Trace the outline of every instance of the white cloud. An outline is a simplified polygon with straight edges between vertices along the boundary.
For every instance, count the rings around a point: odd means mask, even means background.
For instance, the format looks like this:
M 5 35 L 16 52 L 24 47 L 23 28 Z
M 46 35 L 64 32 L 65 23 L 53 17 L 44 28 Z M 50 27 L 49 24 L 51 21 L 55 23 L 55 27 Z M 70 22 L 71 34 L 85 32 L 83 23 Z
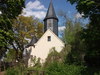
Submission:
M 59 36 L 61 39 L 64 34 L 64 31 L 66 27 L 64 26 L 59 26 L 58 28 Z
M 64 31 L 66 27 L 65 26 L 61 26 L 59 27 L 58 28 L 59 31 Z
M 44 18 L 46 14 L 46 10 L 47 10 L 43 4 L 38 0 L 33 1 L 35 2 L 30 1 L 26 4 L 26 8 L 23 9 L 23 11 L 22 15 L 25 16 L 33 16 L 37 18 L 42 19 Z
M 31 9 L 42 10 L 40 9 L 45 10 L 47 9 L 43 6 L 45 5 L 42 5 L 40 1 L 36 0 L 33 2 L 31 1 L 27 3 L 26 7 L 28 7 L 26 8 L 30 10 Z
M 85 14 L 81 13 L 83 14 L 77 13 L 76 12 L 75 16 L 76 19 L 83 18 L 81 17 Z
M 46 13 L 45 11 L 35 11 L 29 10 L 31 11 L 24 10 L 22 15 L 27 16 L 33 16 L 37 18 L 42 19 L 45 17 Z

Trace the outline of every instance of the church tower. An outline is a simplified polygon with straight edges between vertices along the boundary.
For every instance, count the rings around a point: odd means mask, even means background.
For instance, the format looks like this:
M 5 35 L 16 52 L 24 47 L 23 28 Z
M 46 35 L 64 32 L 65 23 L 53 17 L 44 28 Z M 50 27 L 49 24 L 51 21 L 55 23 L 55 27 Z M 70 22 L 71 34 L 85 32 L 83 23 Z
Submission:
M 52 0 L 51 0 L 48 10 L 46 16 L 44 20 L 44 32 L 48 30 L 49 29 L 53 31 L 57 36 L 58 34 L 58 19 L 55 12 L 53 5 Z
M 29 67 L 33 67 L 35 64 L 32 59 L 34 59 L 35 57 L 36 60 L 40 59 L 40 63 L 43 64 L 45 63 L 48 56 L 48 55 L 53 48 L 56 48 L 54 49 L 58 52 L 61 52 L 65 46 L 64 42 L 57 36 L 58 34 L 58 19 L 55 13 L 53 5 L 52 0 L 51 0 L 47 13 L 45 18 L 44 19 L 44 32 L 43 36 L 39 39 L 36 38 L 36 36 L 33 36 L 31 41 L 27 46 L 25 50 L 26 53 L 29 52 L 29 58 L 28 58 L 27 58 L 27 54 L 26 57 L 27 60 L 28 59 L 28 68 Z

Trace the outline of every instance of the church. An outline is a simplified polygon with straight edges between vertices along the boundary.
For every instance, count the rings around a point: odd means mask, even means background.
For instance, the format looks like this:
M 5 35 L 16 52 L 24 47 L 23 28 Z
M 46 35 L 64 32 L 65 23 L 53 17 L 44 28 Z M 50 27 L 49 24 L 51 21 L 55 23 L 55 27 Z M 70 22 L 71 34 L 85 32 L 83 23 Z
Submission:
M 42 37 L 38 40 L 37 39 L 34 35 L 31 41 L 28 45 L 26 49 L 28 51 L 30 51 L 30 56 L 28 60 L 28 66 L 32 66 L 35 64 L 32 62 L 32 58 L 36 57 L 34 58 L 39 59 L 40 59 L 40 62 L 43 63 L 44 63 L 47 57 L 50 52 L 51 49 L 54 48 L 55 48 L 56 51 L 59 52 L 63 49 L 65 45 L 63 41 L 58 37 L 58 21 L 59 21 L 56 15 L 53 5 L 52 0 L 50 1 L 52 2 L 50 2 L 48 10 L 45 18 L 44 19 L 44 33 Z

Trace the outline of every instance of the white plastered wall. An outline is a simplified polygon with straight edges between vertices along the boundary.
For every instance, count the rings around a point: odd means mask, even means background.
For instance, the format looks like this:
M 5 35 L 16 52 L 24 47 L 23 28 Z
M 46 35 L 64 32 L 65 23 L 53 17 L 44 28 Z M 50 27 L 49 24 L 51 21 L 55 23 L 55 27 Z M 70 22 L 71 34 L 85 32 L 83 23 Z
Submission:
M 48 55 L 50 51 L 54 46 L 56 48 L 54 49 L 58 52 L 59 52 L 63 49 L 64 45 L 64 44 L 52 31 L 48 29 L 40 39 L 35 45 L 35 47 L 31 46 L 32 51 L 30 55 L 34 56 L 32 57 L 36 56 L 36 58 L 40 58 L 41 59 L 41 63 L 44 63 L 46 58 L 47 58 Z M 32 64 L 31 59 L 29 59 L 29 63 L 28 63 L 31 67 Z M 48 41 L 48 36 L 52 37 L 51 38 L 51 41 Z

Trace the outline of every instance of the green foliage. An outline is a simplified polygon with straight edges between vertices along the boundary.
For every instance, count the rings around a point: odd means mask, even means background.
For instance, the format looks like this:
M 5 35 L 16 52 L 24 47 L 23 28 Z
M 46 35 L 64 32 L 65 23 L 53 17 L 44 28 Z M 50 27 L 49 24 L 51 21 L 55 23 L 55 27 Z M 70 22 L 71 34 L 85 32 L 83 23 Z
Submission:
M 5 75 L 26 75 L 27 73 L 26 68 L 21 64 L 19 65 L 18 65 L 14 67 L 9 68 L 5 71 Z
M 68 63 L 64 63 L 65 60 L 66 62 L 65 56 L 70 52 L 68 50 L 69 50 L 70 50 L 70 46 L 67 45 L 67 48 L 64 49 L 59 53 L 54 49 L 56 48 L 51 49 L 51 50 L 46 60 L 46 62 L 43 67 L 44 67 L 45 74 L 48 75 L 86 75 L 84 74 L 86 70 L 86 68 L 87 67 L 83 66 L 74 65 L 70 63 L 70 66 Z M 67 51 L 66 49 L 67 49 L 68 49 Z
M 91 17 L 91 21 L 88 27 L 87 28 L 86 30 L 85 28 L 82 36 L 83 39 L 85 39 L 84 42 L 86 46 L 86 51 L 87 49 L 85 59 L 87 64 L 90 65 L 100 66 L 99 62 L 100 64 L 99 58 L 100 60 L 100 45 L 99 47 L 100 37 L 99 39 L 100 35 L 100 28 L 99 30 L 100 24 L 100 15 L 95 15 Z M 91 63 L 89 62 L 94 61 Z
M 12 49 L 10 49 L 7 53 L 6 57 L 5 57 L 4 61 L 9 62 L 16 61 L 16 55 L 15 57 L 16 51 Z
M 32 17 L 28 17 L 20 16 L 18 17 L 16 18 L 18 19 L 13 19 L 13 23 L 12 27 L 14 32 L 14 38 L 15 38 L 13 43 L 12 44 L 13 49 L 16 50 L 16 54 L 17 52 L 16 57 L 18 60 L 22 59 L 22 54 L 26 45 L 27 45 L 29 40 L 27 40 L 32 38 L 32 36 L 36 36 L 38 39 L 42 36 L 43 32 L 42 30 L 43 26 L 43 24 L 38 20 Z M 21 55 L 18 55 L 19 54 Z
M 9 20 L 10 19 L 3 18 L 0 14 L 0 60 L 1 58 L 5 53 L 9 47 L 10 43 L 8 42 L 11 42 L 13 39 L 13 33 L 11 29 L 11 24 Z
M 59 54 L 60 55 L 60 59 L 63 63 L 67 63 L 65 62 L 69 60 L 65 58 L 67 57 L 66 56 L 70 53 L 71 49 L 71 45 L 69 45 L 67 44 L 62 50 Z
M 96 73 L 93 74 L 95 75 L 100 75 L 100 72 Z
M 3 13 L 0 15 L 5 16 L 9 19 L 11 19 L 12 17 L 12 19 L 19 15 L 20 14 L 22 9 L 24 6 L 24 4 L 25 0 L 13 0 L 15 1 L 11 0 L 1 0 L 0 3 L 0 11 Z
M 83 66 L 69 65 L 64 65 L 63 63 L 59 63 L 55 62 L 51 64 L 46 68 L 46 75 L 86 75 L 84 73 L 86 68 Z
M 66 0 L 71 2 L 70 3 L 74 4 L 75 2 L 77 4 L 76 7 L 79 12 L 84 14 L 85 17 L 89 16 L 87 17 L 89 17 L 94 14 L 99 14 L 100 12 L 100 3 L 99 5 L 100 1 L 98 0 Z
M 17 16 L 21 13 L 22 9 L 24 6 L 24 0 L 13 0 L 15 1 L 11 0 L 0 0 L 0 13 L 1 11 L 0 18 L 0 60 L 2 57 L 2 55 L 3 57 L 5 53 L 9 47 L 9 44 L 13 41 L 13 37 L 12 24 L 12 19 L 15 18 L 17 17 L 15 16 Z
M 75 32 L 73 24 L 70 20 L 68 23 L 67 21 L 67 23 L 64 35 L 64 40 L 67 45 L 67 43 L 70 44 L 74 41 L 75 38 L 74 35 L 75 37 L 74 30 Z
M 69 64 L 73 63 L 78 64 L 82 64 L 84 60 L 84 51 L 85 53 L 83 41 L 80 36 L 81 36 L 82 28 L 81 23 L 79 22 L 73 22 L 69 20 L 67 23 L 66 28 L 64 34 L 64 40 L 66 44 L 65 50 L 69 51 L 67 52 L 65 62 L 67 63 L 71 63 Z M 70 48 L 70 49 L 67 48 L 69 44 Z
M 100 66 L 99 62 L 100 64 L 99 58 L 100 60 L 100 45 L 99 47 L 100 37 L 99 39 L 100 35 L 100 28 L 99 30 L 100 24 L 100 0 L 67 0 L 70 1 L 72 4 L 75 3 L 77 4 L 76 7 L 79 12 L 84 14 L 84 17 L 89 17 L 90 21 L 90 23 L 86 29 L 84 29 L 82 37 L 83 40 L 84 38 L 84 43 L 86 47 L 86 53 L 85 60 L 88 65 L 96 66 Z M 92 64 L 91 62 L 92 60 Z
M 39 67 L 29 67 L 31 68 L 27 68 L 28 73 L 31 74 L 36 75 L 40 75 L 40 74 L 43 70 L 43 68 Z
M 47 58 L 46 59 L 46 63 L 45 61 L 44 67 L 45 67 L 54 62 L 60 62 L 61 61 L 60 58 L 61 58 L 60 53 L 58 53 L 55 49 L 55 47 L 53 47 L 50 51 Z
M 31 61 L 32 59 L 33 66 L 27 68 L 28 73 L 31 74 L 36 75 L 40 75 L 40 74 L 43 70 L 42 64 L 40 63 L 40 59 L 32 58 Z
M 80 38 L 79 35 L 81 34 L 79 34 L 82 30 L 82 26 L 80 25 L 83 25 L 79 22 L 72 22 L 70 19 L 66 24 L 66 28 L 64 34 L 64 40 L 66 44 L 73 44 L 76 40 Z
M 40 69 L 42 64 L 40 62 L 40 58 L 37 59 L 35 57 L 31 58 L 31 59 L 34 65 L 33 66 L 34 69 Z

